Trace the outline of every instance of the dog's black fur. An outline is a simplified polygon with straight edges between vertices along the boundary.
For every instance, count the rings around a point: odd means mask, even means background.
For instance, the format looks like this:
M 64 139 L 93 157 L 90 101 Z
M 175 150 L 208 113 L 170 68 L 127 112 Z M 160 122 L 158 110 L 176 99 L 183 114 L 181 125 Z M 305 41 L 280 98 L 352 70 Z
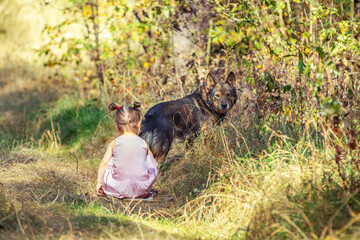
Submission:
M 231 72 L 228 76 L 225 83 L 219 83 L 214 80 L 213 76 L 209 73 L 204 84 L 189 95 L 180 99 L 172 101 L 160 103 L 154 106 L 145 114 L 145 118 L 142 122 L 139 136 L 143 138 L 148 144 L 155 158 L 158 162 L 162 162 L 167 155 L 174 139 L 186 140 L 188 138 L 195 138 L 201 130 L 218 123 L 223 120 L 229 110 L 231 110 L 237 100 L 237 95 L 235 87 L 236 80 L 235 75 Z

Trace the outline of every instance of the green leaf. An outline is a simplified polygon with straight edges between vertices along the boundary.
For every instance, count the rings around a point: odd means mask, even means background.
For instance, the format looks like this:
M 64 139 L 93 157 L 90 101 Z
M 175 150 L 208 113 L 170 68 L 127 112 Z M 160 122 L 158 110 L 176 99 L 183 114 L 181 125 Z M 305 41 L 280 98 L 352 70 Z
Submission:
M 299 59 L 298 66 L 300 74 L 302 74 L 304 72 L 304 68 L 303 55 L 299 49 L 298 53 L 299 55 Z
M 325 53 L 321 47 L 316 47 L 315 49 L 318 53 L 321 59 L 324 59 L 325 55 Z
M 298 56 L 295 54 L 289 54 L 282 57 L 283 58 L 291 57 L 294 56 Z
M 312 67 L 312 59 L 309 59 L 309 60 L 306 65 L 304 72 L 304 75 L 307 76 L 308 76 Z
M 309 38 L 310 37 L 310 33 L 309 32 L 305 32 L 302 34 L 303 38 Z
M 353 92 L 352 89 L 349 88 L 348 90 L 348 94 L 351 98 L 354 94 Z
M 291 88 L 291 85 L 285 85 L 283 89 L 284 94 L 285 93 L 291 90 L 292 86 Z

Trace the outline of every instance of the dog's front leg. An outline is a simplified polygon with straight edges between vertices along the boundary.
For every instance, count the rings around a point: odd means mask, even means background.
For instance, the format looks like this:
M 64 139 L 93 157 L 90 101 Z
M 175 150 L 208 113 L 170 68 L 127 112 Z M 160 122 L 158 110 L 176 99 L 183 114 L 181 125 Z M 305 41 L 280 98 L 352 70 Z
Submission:
M 209 146 L 209 142 L 212 138 L 214 133 L 214 127 L 216 124 L 211 120 L 213 119 L 209 119 L 203 123 L 201 127 L 201 139 L 203 143 L 205 146 Z

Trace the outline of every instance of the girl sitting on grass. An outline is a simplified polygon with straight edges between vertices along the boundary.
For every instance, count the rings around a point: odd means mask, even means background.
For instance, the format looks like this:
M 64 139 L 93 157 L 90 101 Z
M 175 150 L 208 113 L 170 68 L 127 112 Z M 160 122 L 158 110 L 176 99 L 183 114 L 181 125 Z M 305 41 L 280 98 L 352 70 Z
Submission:
M 116 110 L 115 117 L 116 127 L 120 135 L 108 145 L 106 152 L 99 166 L 98 173 L 96 191 L 98 195 L 106 195 L 121 198 L 152 198 L 154 193 L 152 187 L 157 175 L 157 163 L 148 147 L 147 143 L 141 138 L 137 136 L 140 128 L 141 113 L 139 109 L 141 104 L 136 102 L 132 105 L 127 105 L 120 107 L 113 103 L 108 106 L 109 111 Z

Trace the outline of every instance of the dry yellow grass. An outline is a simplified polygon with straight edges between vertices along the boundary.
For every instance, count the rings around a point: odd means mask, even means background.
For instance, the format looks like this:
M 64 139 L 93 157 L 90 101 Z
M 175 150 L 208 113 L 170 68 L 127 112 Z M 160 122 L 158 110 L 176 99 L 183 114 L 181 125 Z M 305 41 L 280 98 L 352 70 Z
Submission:
M 79 153 L 78 175 L 76 171 L 76 161 L 72 156 L 61 151 L 41 151 L 20 147 L 4 154 L 1 158 L 1 211 L 2 234 L 11 238 L 26 236 L 34 238 L 52 237 L 68 239 L 83 237 L 89 238 L 164 239 L 194 238 L 207 239 L 326 239 L 355 239 L 358 235 L 357 227 L 359 205 L 357 192 L 351 193 L 344 191 L 341 180 L 336 172 L 333 150 L 326 151 L 317 148 L 310 142 L 303 141 L 293 145 L 286 145 L 285 141 L 271 147 L 270 151 L 248 158 L 237 157 L 227 145 L 235 140 L 241 141 L 241 136 L 231 135 L 229 125 L 225 125 L 225 130 L 221 128 L 215 130 L 213 135 L 207 137 L 205 145 L 203 138 L 199 138 L 192 149 L 186 151 L 179 145 L 174 148 L 167 161 L 176 160 L 171 165 L 163 166 L 160 177 L 155 187 L 160 190 L 160 194 L 154 202 L 144 203 L 102 199 L 97 197 L 93 191 L 97 165 Z
M 172 211 L 166 200 L 167 196 L 160 193 L 156 200 L 148 203 L 144 203 L 102 198 L 97 197 L 94 190 L 94 180 L 96 176 L 97 164 L 90 164 L 81 158 L 77 174 L 76 161 L 72 161 L 69 156 L 60 155 L 56 156 L 35 150 L 23 148 L 18 148 L 13 151 L 2 155 L 0 161 L 1 165 L 0 180 L 1 188 L 0 227 L 0 233 L 3 237 L 16 239 L 20 237 L 41 238 L 60 238 L 69 239 L 83 237 L 96 239 L 101 238 L 109 238 L 119 236 L 126 237 L 127 239 L 140 238 L 144 233 L 148 236 L 154 236 L 146 239 L 156 239 L 162 231 L 154 230 L 138 221 L 140 217 L 148 218 L 156 216 L 170 217 Z M 172 239 L 171 234 L 164 233 L 166 239 Z

